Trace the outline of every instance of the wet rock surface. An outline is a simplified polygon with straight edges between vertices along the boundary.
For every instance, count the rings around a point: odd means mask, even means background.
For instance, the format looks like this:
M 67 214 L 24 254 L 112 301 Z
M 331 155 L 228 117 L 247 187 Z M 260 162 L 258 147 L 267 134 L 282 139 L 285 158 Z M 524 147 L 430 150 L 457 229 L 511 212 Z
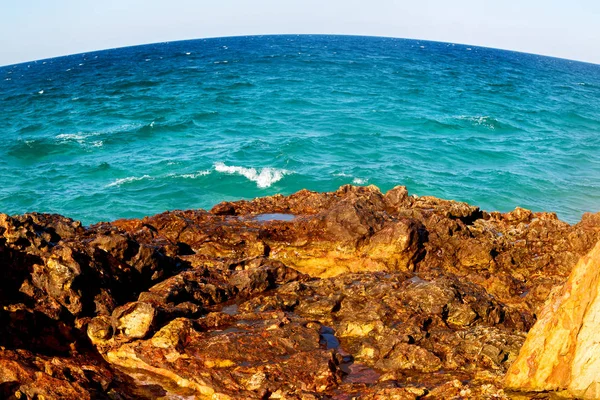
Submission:
M 139 220 L 121 220 L 84 227 L 80 223 L 58 215 L 32 214 L 11 217 L 0 213 L 0 306 L 0 398 L 215 399 L 376 399 L 509 398 L 503 387 L 504 376 L 519 352 L 548 295 L 565 282 L 576 262 L 600 240 L 600 214 L 586 214 L 577 225 L 568 225 L 549 213 L 534 213 L 519 208 L 509 213 L 486 212 L 467 204 L 427 197 L 410 196 L 402 186 L 383 194 L 375 187 L 344 186 L 334 193 L 317 193 L 304 190 L 295 194 L 219 204 L 210 211 L 196 210 L 168 212 Z M 542 398 L 544 394 L 524 394 L 519 396 Z

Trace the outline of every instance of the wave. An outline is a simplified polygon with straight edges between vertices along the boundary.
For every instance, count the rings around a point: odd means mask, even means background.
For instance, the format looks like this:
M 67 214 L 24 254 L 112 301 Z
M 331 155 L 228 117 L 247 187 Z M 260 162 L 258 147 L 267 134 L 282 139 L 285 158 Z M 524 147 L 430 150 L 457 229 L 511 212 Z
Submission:
M 117 179 L 110 183 L 105 186 L 105 188 L 114 187 L 119 187 L 125 184 L 136 182 L 144 180 L 154 180 L 179 178 L 188 179 L 195 179 L 199 177 L 208 175 L 212 172 L 209 170 L 205 170 L 192 173 L 180 174 L 170 173 L 165 175 L 155 176 L 146 175 L 140 176 L 134 176 L 123 178 Z
M 8 149 L 7 154 L 12 157 L 25 161 L 31 161 L 40 160 L 48 156 L 63 155 L 71 155 L 76 154 L 81 151 L 81 147 L 79 144 L 72 141 L 58 142 L 48 138 L 18 138 Z
M 353 177 L 352 182 L 353 184 L 358 185 L 362 185 L 367 183 L 369 179 L 357 177 Z M 334 175 L 332 176 L 344 178 L 348 178 L 352 177 L 352 175 L 342 172 L 340 172 L 338 173 L 331 174 Z
M 504 129 L 510 129 L 515 127 L 509 124 L 501 122 L 493 117 L 487 116 L 477 116 L 461 115 L 456 117 L 456 119 L 469 122 L 472 126 L 481 126 L 487 128 L 491 130 Z
M 279 181 L 286 175 L 290 174 L 291 172 L 283 169 L 279 169 L 268 167 L 263 168 L 259 171 L 254 168 L 249 168 L 237 166 L 228 166 L 221 162 L 218 162 L 214 164 L 215 171 L 223 173 L 240 175 L 256 183 L 258 188 L 267 188 Z
M 157 123 L 154 121 L 149 124 L 140 127 L 134 132 L 131 134 L 143 134 L 143 135 L 155 133 L 172 132 L 185 132 L 191 128 L 196 127 L 194 121 L 190 119 L 179 121 L 171 121 L 164 123 Z
M 60 134 L 54 137 L 60 142 L 73 141 L 83 144 L 87 138 L 101 134 L 96 132 L 90 133 L 85 133 L 79 132 L 81 133 L 71 134 Z
M 95 131 L 71 133 L 62 133 L 55 136 L 54 138 L 57 143 L 63 143 L 76 142 L 82 145 L 88 144 L 88 139 L 100 136 L 109 137 L 114 134 L 127 133 L 139 128 L 142 124 L 121 124 L 119 125 L 113 126 Z M 97 147 L 102 140 L 97 140 L 90 143 L 93 146 Z M 37 128 L 36 126 L 32 126 L 27 129 L 33 129 Z
M 138 181 L 144 180 L 146 179 L 153 180 L 154 178 L 148 175 L 144 175 L 140 177 L 131 177 L 121 178 L 116 180 L 105 186 L 106 188 L 113 187 L 118 187 L 122 185 L 123 184 Z
M 211 173 L 212 172 L 207 170 L 205 171 L 201 171 L 194 173 L 189 174 L 173 175 L 173 177 L 175 177 L 187 179 L 195 179 L 201 176 L 205 176 Z

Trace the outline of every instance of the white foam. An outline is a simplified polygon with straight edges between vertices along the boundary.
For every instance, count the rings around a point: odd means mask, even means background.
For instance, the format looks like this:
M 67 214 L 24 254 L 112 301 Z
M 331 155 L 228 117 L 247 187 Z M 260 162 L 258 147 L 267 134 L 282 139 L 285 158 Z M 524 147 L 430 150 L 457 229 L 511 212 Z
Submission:
M 186 55 L 190 55 L 192 53 L 190 52 L 186 52 Z
M 38 93 L 39 95 L 40 93 L 40 95 L 44 93 L 44 90 L 40 90 Z
M 290 174 L 290 172 L 286 170 L 267 167 L 263 168 L 258 171 L 254 168 L 249 168 L 237 166 L 228 166 L 221 162 L 217 162 L 214 166 L 215 170 L 218 172 L 230 174 L 236 174 L 241 175 L 256 183 L 258 188 L 268 188 L 274 183 L 279 181 L 286 175 Z
M 495 127 L 489 116 L 470 116 L 462 115 L 457 117 L 458 119 L 463 120 L 465 120 L 474 123 L 474 124 L 484 126 L 494 131 Z
M 65 140 L 75 140 L 77 141 L 85 139 L 87 136 L 83 134 L 79 133 L 77 134 L 60 134 L 56 136 L 56 139 L 67 141 Z
M 144 175 L 140 177 L 129 177 L 118 179 L 105 186 L 106 187 L 118 187 L 122 185 L 123 184 L 146 179 L 154 179 L 150 176 L 148 175 Z
M 359 178 L 354 178 L 352 182 L 355 184 L 359 185 L 367 183 L 368 180 L 367 179 Z
M 98 132 L 93 132 L 87 133 L 80 132 L 76 133 L 60 134 L 54 138 L 62 143 L 71 142 L 76 142 L 82 145 L 86 144 L 86 139 L 96 136 L 101 134 Z M 98 141 L 92 143 L 92 146 L 97 147 L 103 146 L 102 144 L 98 145 Z
M 189 179 L 195 179 L 201 176 L 203 176 L 207 175 L 211 173 L 211 171 L 206 170 L 204 171 L 199 171 L 195 173 L 191 174 L 185 174 L 179 175 L 179 177 Z

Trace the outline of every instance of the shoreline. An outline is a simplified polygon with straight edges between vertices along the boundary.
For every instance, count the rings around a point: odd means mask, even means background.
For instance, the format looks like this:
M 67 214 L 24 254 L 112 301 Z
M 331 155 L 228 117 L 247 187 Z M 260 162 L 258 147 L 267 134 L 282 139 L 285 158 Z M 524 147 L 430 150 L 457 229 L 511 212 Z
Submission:
M 0 284 L 0 376 L 8 377 L 0 387 L 1 395 L 93 398 L 118 394 L 126 398 L 151 398 L 159 396 L 193 398 L 330 398 L 334 396 L 359 396 L 370 399 L 391 397 L 432 399 L 456 396 L 471 398 L 510 398 L 503 385 L 504 374 L 512 364 L 549 293 L 566 281 L 573 266 L 600 240 L 600 214 L 586 213 L 578 224 L 563 223 L 552 213 L 535 213 L 519 208 L 507 213 L 487 212 L 469 204 L 423 196 L 409 196 L 405 187 L 396 187 L 383 194 L 375 186 L 343 186 L 335 192 L 320 193 L 303 190 L 289 196 L 280 195 L 218 204 L 210 210 L 175 210 L 139 219 L 124 219 L 87 226 L 62 216 L 35 213 L 16 216 L 0 215 L 0 260 L 7 276 Z

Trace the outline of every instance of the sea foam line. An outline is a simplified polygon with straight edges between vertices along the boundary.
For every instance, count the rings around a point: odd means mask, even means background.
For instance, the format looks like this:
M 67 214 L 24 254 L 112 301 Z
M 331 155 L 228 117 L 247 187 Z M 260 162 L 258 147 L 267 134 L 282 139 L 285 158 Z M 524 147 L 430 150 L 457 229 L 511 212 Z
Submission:
M 207 170 L 203 171 L 199 171 L 195 173 L 189 174 L 174 175 L 172 176 L 177 177 L 189 179 L 195 179 L 201 176 L 203 176 L 207 175 L 211 173 L 211 171 Z
M 166 175 L 155 176 L 145 175 L 138 177 L 135 176 L 117 179 L 114 181 L 106 185 L 105 188 L 114 187 L 118 187 L 125 184 L 137 181 L 146 180 L 151 180 L 169 178 L 176 178 L 193 179 L 210 174 L 212 172 L 209 170 L 203 170 L 195 173 L 185 174 L 180 174 L 170 173 Z
M 109 187 L 121 186 L 122 184 L 147 179 L 154 179 L 154 178 L 148 175 L 144 175 L 140 177 L 130 177 L 122 178 L 118 179 L 111 183 L 105 186 L 108 188 Z
M 253 168 L 249 168 L 238 166 L 227 166 L 222 162 L 218 162 L 214 164 L 215 171 L 223 173 L 240 175 L 256 183 L 258 188 L 267 188 L 279 181 L 286 175 L 290 174 L 291 172 L 286 170 L 268 167 L 265 167 L 259 170 Z

